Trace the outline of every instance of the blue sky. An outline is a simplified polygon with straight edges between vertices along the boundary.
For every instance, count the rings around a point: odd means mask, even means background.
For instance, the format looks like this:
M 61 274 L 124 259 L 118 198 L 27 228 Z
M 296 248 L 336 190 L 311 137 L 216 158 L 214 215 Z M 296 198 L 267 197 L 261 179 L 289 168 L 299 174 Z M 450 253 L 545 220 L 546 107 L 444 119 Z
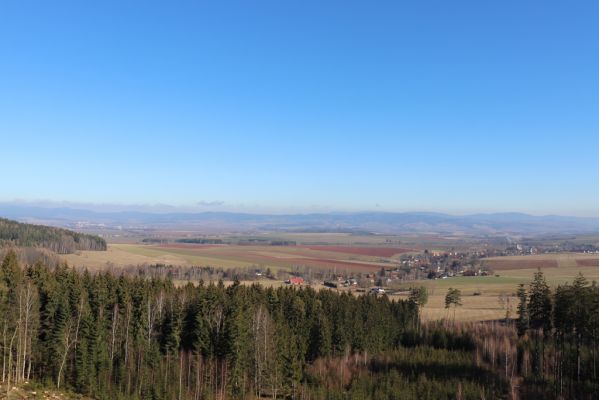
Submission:
M 37 2 L 20 0 L 0 2 L 0 139 L 3 168 L 0 201 L 19 199 L 122 204 L 164 204 L 211 209 L 290 211 L 341 210 L 422 210 L 454 212 L 505 211 L 599 216 L 599 3 L 595 1 L 415 1 L 245 1 L 191 2 L 165 1 Z

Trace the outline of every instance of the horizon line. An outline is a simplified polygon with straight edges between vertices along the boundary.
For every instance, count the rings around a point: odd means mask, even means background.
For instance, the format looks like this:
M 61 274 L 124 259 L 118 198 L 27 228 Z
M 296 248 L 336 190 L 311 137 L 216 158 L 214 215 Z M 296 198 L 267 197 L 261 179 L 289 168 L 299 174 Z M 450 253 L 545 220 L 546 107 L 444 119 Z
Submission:
M 562 217 L 598 219 L 599 215 L 559 213 L 561 212 L 537 213 L 519 210 L 474 210 L 459 212 L 447 210 L 415 209 L 405 209 L 401 210 L 385 208 L 377 208 L 373 209 L 363 208 L 348 209 L 327 207 L 323 206 L 303 207 L 292 206 L 284 207 L 261 206 L 227 205 L 222 201 L 199 202 L 195 205 L 191 204 L 183 205 L 156 203 L 137 204 L 133 203 L 105 203 L 41 200 L 30 200 L 17 199 L 13 200 L 0 200 L 0 206 L 31 207 L 50 209 L 58 209 L 62 208 L 85 211 L 96 213 L 122 213 L 133 212 L 153 214 L 187 214 L 220 213 L 258 215 L 271 215 L 360 214 L 368 213 L 385 214 L 437 214 L 458 217 L 464 217 L 476 215 L 501 215 L 516 214 L 534 217 Z

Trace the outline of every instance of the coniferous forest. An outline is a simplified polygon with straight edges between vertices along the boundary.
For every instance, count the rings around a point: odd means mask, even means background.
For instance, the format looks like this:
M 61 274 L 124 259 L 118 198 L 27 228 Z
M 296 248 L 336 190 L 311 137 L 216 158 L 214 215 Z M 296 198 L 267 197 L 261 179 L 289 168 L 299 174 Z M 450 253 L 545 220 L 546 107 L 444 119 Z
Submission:
M 15 252 L 10 250 L 2 261 L 0 273 L 0 350 L 2 354 L 2 380 L 5 390 L 25 382 L 76 392 L 98 399 L 399 399 L 564 398 L 597 399 L 597 342 L 599 307 L 599 289 L 581 278 L 552 292 L 539 271 L 530 286 L 520 288 L 519 319 L 503 323 L 459 324 L 447 321 L 420 324 L 417 303 L 409 300 L 392 301 L 386 296 L 339 294 L 334 291 L 291 287 L 269 288 L 258 285 L 191 284 L 176 286 L 168 279 L 144 275 L 78 272 L 64 265 L 50 268 L 40 263 L 21 265 Z
M 2 218 L 0 218 L 0 246 L 4 246 L 9 245 L 23 247 L 38 247 L 47 249 L 59 254 L 65 254 L 72 253 L 78 250 L 107 250 L 107 245 L 104 239 L 98 236 L 80 233 L 66 229 L 22 223 Z
M 2 379 L 9 386 L 27 381 L 85 394 L 97 399 L 215 399 L 236 398 L 321 399 L 346 398 L 388 398 L 404 390 L 407 398 L 453 398 L 459 391 L 466 398 L 478 398 L 481 392 L 502 391 L 500 384 L 488 385 L 497 380 L 482 368 L 472 365 L 472 341 L 466 336 L 449 337 L 433 346 L 432 334 L 418 333 L 418 307 L 411 301 L 391 301 L 385 296 L 355 296 L 311 289 L 267 288 L 258 285 L 190 284 L 177 288 L 167 279 L 122 275 L 80 273 L 63 265 L 51 269 L 41 264 L 20 265 L 15 252 L 9 251 L 3 261 L 0 276 Z M 454 372 L 443 365 L 455 366 Z

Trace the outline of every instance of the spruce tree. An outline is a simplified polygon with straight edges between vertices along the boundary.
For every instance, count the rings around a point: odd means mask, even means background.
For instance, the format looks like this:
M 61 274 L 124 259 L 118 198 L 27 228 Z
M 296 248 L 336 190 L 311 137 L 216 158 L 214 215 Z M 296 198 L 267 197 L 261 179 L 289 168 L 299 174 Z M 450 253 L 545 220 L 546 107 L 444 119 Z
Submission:
M 537 377 L 542 378 L 545 367 L 545 345 L 552 326 L 552 309 L 551 292 L 543 273 L 539 269 L 534 275 L 533 280 L 530 285 L 529 294 L 530 294 L 528 307 L 530 323 L 530 327 L 535 330 L 535 342 L 536 346 L 533 349 L 533 366 Z
M 539 269 L 534 275 L 533 280 L 530 285 L 529 294 L 530 294 L 528 308 L 531 328 L 539 330 L 550 331 L 552 319 L 551 316 L 552 308 L 551 295 L 551 291 L 541 270 Z
M 524 284 L 520 284 L 517 292 L 517 296 L 519 300 L 518 309 L 518 319 L 516 323 L 517 332 L 519 337 L 523 336 L 526 332 L 529 327 L 529 319 L 527 303 L 527 294 L 525 289 Z

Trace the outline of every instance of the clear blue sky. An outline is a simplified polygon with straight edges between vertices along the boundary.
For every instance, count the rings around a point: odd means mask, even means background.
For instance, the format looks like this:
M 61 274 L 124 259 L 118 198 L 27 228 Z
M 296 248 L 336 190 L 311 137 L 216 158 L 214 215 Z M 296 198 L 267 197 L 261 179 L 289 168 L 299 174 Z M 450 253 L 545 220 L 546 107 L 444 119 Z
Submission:
M 194 205 L 214 201 L 213 209 L 308 210 L 353 210 L 516 211 L 599 216 L 599 1 L 325 1 L 96 1 L 5 1 L 0 2 L 0 127 L 2 172 L 1 201 L 20 199 L 102 203 Z

